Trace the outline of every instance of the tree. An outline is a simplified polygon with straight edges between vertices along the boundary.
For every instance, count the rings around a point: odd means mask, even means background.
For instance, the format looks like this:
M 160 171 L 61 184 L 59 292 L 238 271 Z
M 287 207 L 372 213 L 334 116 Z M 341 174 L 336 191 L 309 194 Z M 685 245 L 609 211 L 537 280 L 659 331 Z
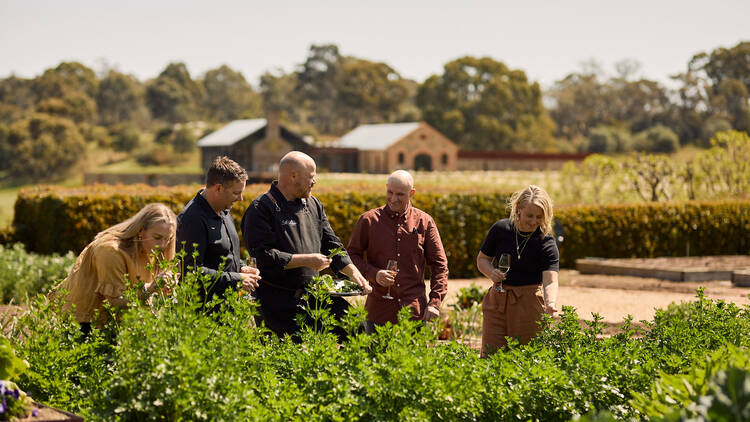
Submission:
M 32 90 L 32 81 L 27 79 L 19 78 L 15 76 L 11 76 L 4 79 L 0 79 L 0 103 L 11 105 L 23 109 L 30 109 L 35 101 L 34 94 Z
M 10 126 L 7 138 L 6 146 L 9 158 L 8 169 L 8 174 L 14 179 L 37 181 L 48 178 L 64 176 L 76 164 L 85 157 L 85 142 L 78 129 L 72 121 L 59 117 L 38 113 L 27 119 L 18 121 Z
M 263 114 L 261 97 L 253 89 L 241 73 L 233 70 L 224 65 L 217 69 L 210 70 L 204 75 L 203 84 L 205 92 L 205 109 L 209 118 L 222 122 L 233 120 L 244 117 L 258 117 Z
M 31 86 L 34 93 L 37 105 L 37 110 L 46 113 L 52 113 L 63 117 L 72 119 L 78 123 L 84 122 L 92 124 L 96 123 L 98 113 L 94 99 L 98 89 L 99 81 L 94 71 L 78 62 L 63 62 L 55 68 L 46 70 L 42 75 L 34 79 Z
M 174 133 L 174 137 L 172 141 L 172 145 L 175 152 L 180 153 L 186 153 L 192 151 L 194 148 L 195 150 L 197 138 L 189 128 L 183 126 L 178 130 Z
M 575 139 L 579 137 L 588 137 L 593 128 L 604 125 L 624 127 L 633 132 L 639 132 L 657 124 L 671 125 L 672 121 L 672 107 L 667 90 L 657 82 L 645 79 L 633 79 L 641 65 L 629 59 L 616 63 L 618 76 L 609 78 L 598 68 L 594 70 L 568 74 L 563 80 L 558 81 L 548 94 L 554 102 L 550 112 L 557 125 L 557 135 L 569 139 Z
M 338 90 L 339 100 L 337 106 L 338 115 L 346 119 L 338 124 L 350 129 L 365 123 L 377 123 L 394 121 L 397 117 L 402 104 L 408 100 L 409 90 L 408 81 L 402 79 L 400 75 L 385 63 L 377 63 L 361 59 L 347 57 L 342 61 L 338 77 Z
M 202 86 L 192 80 L 185 64 L 181 63 L 170 63 L 158 77 L 147 84 L 146 101 L 153 117 L 165 120 L 170 123 L 184 122 L 199 118 L 198 105 L 203 101 L 204 93 Z
M 464 57 L 445 64 L 443 75 L 432 75 L 418 88 L 417 103 L 425 120 L 465 149 L 482 150 L 546 150 L 554 147 L 554 124 L 547 114 L 541 102 L 541 91 L 537 83 L 529 83 L 523 71 L 510 69 L 504 64 L 489 58 Z
M 145 90 L 142 84 L 132 76 L 121 73 L 111 69 L 100 83 L 96 98 L 100 121 L 103 124 L 109 126 L 125 122 L 135 122 L 143 126 L 150 117 L 145 102 Z
M 11 151 L 8 139 L 9 135 L 9 127 L 0 121 L 0 171 L 6 170 L 10 163 L 10 155 Z
M 111 143 L 113 148 L 117 151 L 133 152 L 141 143 L 140 132 L 136 126 L 131 123 L 125 123 L 120 125 L 113 130 Z
M 624 161 L 623 166 L 628 172 L 631 185 L 635 191 L 644 201 L 659 201 L 662 197 L 667 200 L 671 200 L 672 196 L 670 182 L 675 173 L 673 162 L 670 157 L 662 154 L 637 154 Z
M 77 92 L 68 92 L 62 97 L 52 97 L 43 99 L 37 103 L 35 111 L 42 113 L 55 115 L 72 120 L 77 123 L 88 123 L 92 122 L 96 119 L 97 109 L 94 100 L 89 97 L 84 93 L 76 91 Z
M 591 130 L 589 136 L 588 152 L 597 153 L 607 153 L 628 152 L 632 150 L 633 146 L 632 134 L 626 129 L 608 126 L 598 126 Z
M 646 130 L 636 135 L 636 141 L 635 139 L 636 148 L 640 151 L 645 151 L 655 153 L 670 153 L 676 151 L 679 146 L 679 140 L 677 135 L 670 129 L 662 125 L 657 125 Z
M 297 72 L 297 86 L 295 90 L 302 103 L 301 105 L 308 111 L 307 121 L 323 133 L 333 133 L 340 132 L 342 128 L 336 127 L 334 110 L 338 110 L 338 84 L 340 68 L 342 58 L 336 45 L 312 45 L 309 50 L 308 57 Z
M 81 63 L 75 62 L 62 62 L 56 68 L 48 69 L 40 76 L 34 79 L 32 86 L 38 100 L 53 97 L 62 98 L 69 92 L 74 91 L 81 92 L 91 98 L 94 98 L 98 89 L 99 81 L 94 71 Z
M 706 135 L 711 132 L 711 128 L 705 126 L 709 119 L 720 119 L 729 122 L 735 129 L 749 131 L 750 124 L 750 42 L 744 41 L 731 48 L 718 48 L 709 53 L 702 52 L 693 56 L 688 63 L 686 72 L 677 75 L 673 78 L 681 83 L 678 93 L 678 115 L 676 121 L 681 123 L 678 133 L 683 142 L 697 140 L 707 141 Z

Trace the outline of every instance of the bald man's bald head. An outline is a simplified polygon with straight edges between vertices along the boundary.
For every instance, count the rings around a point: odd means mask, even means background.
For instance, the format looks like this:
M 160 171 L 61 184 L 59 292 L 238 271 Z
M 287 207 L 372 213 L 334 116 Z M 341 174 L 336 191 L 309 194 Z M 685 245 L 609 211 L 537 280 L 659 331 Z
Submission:
M 314 168 L 315 164 L 313 159 L 305 153 L 298 151 L 291 151 L 284 156 L 280 161 L 279 168 L 280 175 L 285 172 L 294 171 L 302 169 Z
M 396 170 L 389 176 L 387 180 L 387 184 L 389 185 L 395 182 L 405 187 L 409 190 L 412 190 L 414 186 L 414 182 L 413 178 L 409 172 L 405 170 Z
M 299 151 L 293 151 L 288 153 L 280 160 L 279 167 L 278 187 L 288 200 L 292 200 L 298 198 L 306 198 L 310 197 L 312 188 L 315 184 L 316 168 L 315 162 L 311 157 L 304 153 Z

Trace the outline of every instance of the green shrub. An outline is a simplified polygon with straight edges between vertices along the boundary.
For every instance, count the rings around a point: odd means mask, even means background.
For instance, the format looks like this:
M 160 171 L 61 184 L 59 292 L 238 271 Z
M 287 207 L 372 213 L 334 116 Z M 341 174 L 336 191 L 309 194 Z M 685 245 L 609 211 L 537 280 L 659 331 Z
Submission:
M 486 293 L 486 289 L 481 288 L 473 283 L 470 287 L 466 288 L 461 288 L 457 297 L 457 301 L 456 305 L 461 309 L 467 309 L 471 308 L 475 304 L 481 304 L 482 301 Z
M 636 149 L 653 153 L 671 153 L 676 151 L 679 146 L 679 138 L 676 133 L 666 126 L 661 125 L 657 125 L 637 134 L 635 138 Z
M 301 344 L 267 335 L 265 330 L 248 327 L 255 305 L 235 294 L 229 295 L 223 311 L 208 317 L 195 310 L 201 307 L 196 285 L 203 276 L 189 272 L 170 296 L 157 296 L 150 308 L 134 306 L 122 311 L 119 318 L 82 340 L 72 319 L 56 312 L 56 305 L 39 300 L 10 331 L 19 355 L 31 364 L 19 381 L 39 401 L 78 413 L 90 420 L 530 420 L 566 421 L 580 414 L 605 410 L 620 419 L 642 416 L 632 402 L 637 393 L 650 391 L 654 382 L 664 376 L 688 372 L 708 354 L 727 345 L 746 347 L 750 341 L 750 315 L 733 305 L 708 300 L 701 296 L 686 310 L 699 324 L 683 323 L 680 316 L 664 313 L 639 334 L 627 326 L 613 337 L 601 338 L 602 325 L 597 319 L 582 329 L 573 308 L 566 308 L 558 324 L 545 319 L 543 332 L 527 346 L 512 344 L 511 349 L 480 360 L 477 352 L 454 342 L 436 343 L 437 325 L 408 321 L 408 310 L 400 315 L 400 324 L 380 326 L 373 335 L 357 334 L 353 330 L 362 320 L 361 308 L 343 323 L 351 332 L 348 342 L 337 346 L 335 337 L 324 330 L 304 330 Z M 132 300 L 137 295 L 134 290 L 125 293 Z
M 750 200 L 731 201 L 633 204 L 601 206 L 563 206 L 554 211 L 564 239 L 560 249 L 562 266 L 573 266 L 576 259 L 584 257 L 643 257 L 701 255 L 746 254 L 750 251 L 750 240 L 744 234 L 750 232 Z M 135 214 L 141 207 L 151 202 L 164 202 L 177 213 L 197 193 L 197 187 L 156 188 L 140 185 L 127 186 L 88 186 L 81 188 L 37 187 L 20 189 L 15 207 L 13 226 L 18 239 L 23 239 L 28 249 L 40 253 L 80 251 L 102 230 Z M 415 196 L 414 205 L 430 214 L 436 221 L 448 258 L 451 275 L 455 277 L 472 277 L 478 274 L 475 264 L 476 255 L 487 232 L 494 222 L 506 216 L 505 203 L 509 195 L 501 193 L 464 193 L 430 194 Z M 335 232 L 346 245 L 357 219 L 366 210 L 383 205 L 385 198 L 383 192 L 340 192 L 337 188 L 321 189 L 316 195 L 323 203 L 329 220 Z M 267 190 L 267 185 L 249 185 L 245 192 L 245 199 L 232 207 L 232 214 L 238 226 L 250 201 Z
M 118 127 L 113 131 L 111 143 L 112 147 L 117 151 L 131 152 L 137 148 L 141 143 L 140 132 L 136 126 L 132 124 L 126 124 Z
M 7 164 L 8 175 L 13 179 L 36 181 L 47 178 L 59 177 L 65 174 L 82 159 L 85 148 L 85 141 L 78 128 L 73 122 L 68 119 L 45 114 L 37 113 L 26 119 L 20 120 L 10 125 L 4 149 L 8 157 L 12 157 Z
M 10 246 L 0 245 L 0 303 L 9 303 L 11 300 L 16 303 L 25 303 L 27 297 L 32 297 L 40 293 L 46 293 L 52 287 L 67 276 L 75 261 L 74 253 L 70 252 L 63 256 L 55 255 L 38 255 L 26 252 L 21 242 Z

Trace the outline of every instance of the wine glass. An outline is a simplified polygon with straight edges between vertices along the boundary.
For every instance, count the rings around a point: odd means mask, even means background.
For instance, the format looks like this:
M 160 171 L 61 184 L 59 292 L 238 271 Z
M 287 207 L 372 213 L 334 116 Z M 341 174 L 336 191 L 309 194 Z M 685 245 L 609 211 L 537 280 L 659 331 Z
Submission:
M 497 262 L 497 267 L 502 273 L 507 275 L 510 269 L 510 264 L 511 260 L 510 254 L 506 253 L 502 253 Z M 502 286 L 502 282 L 494 289 L 498 292 L 501 293 L 505 292 Z
M 257 261 L 255 257 L 250 256 L 247 261 L 247 266 L 251 267 L 252 268 L 257 268 Z M 246 296 L 248 301 L 249 300 L 257 300 L 256 295 L 255 297 L 255 292 L 253 291 Z
M 386 270 L 393 272 L 398 272 L 398 264 L 396 260 L 390 259 L 392 260 L 388 260 L 386 267 Z M 390 295 L 390 286 L 389 284 L 388 289 L 386 295 L 381 296 L 386 299 L 393 299 L 395 298 Z

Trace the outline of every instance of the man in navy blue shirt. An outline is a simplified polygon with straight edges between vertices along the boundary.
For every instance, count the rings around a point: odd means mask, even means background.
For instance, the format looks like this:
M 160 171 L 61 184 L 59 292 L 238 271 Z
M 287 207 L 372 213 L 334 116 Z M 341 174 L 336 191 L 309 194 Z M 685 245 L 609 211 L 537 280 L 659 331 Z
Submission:
M 247 177 L 245 170 L 235 162 L 227 157 L 223 156 L 217 158 L 208 170 L 206 176 L 206 187 L 198 192 L 177 217 L 177 249 L 185 248 L 184 266 L 186 270 L 192 267 L 200 268 L 201 272 L 211 276 L 211 284 L 201 292 L 208 301 L 215 295 L 223 297 L 226 289 L 243 289 L 251 293 L 258 286 L 259 270 L 247 266 L 241 261 L 239 238 L 231 215 L 229 211 L 234 202 L 241 200 Z M 220 274 L 218 270 L 223 261 L 224 266 Z M 197 256 L 193 257 L 195 251 Z

